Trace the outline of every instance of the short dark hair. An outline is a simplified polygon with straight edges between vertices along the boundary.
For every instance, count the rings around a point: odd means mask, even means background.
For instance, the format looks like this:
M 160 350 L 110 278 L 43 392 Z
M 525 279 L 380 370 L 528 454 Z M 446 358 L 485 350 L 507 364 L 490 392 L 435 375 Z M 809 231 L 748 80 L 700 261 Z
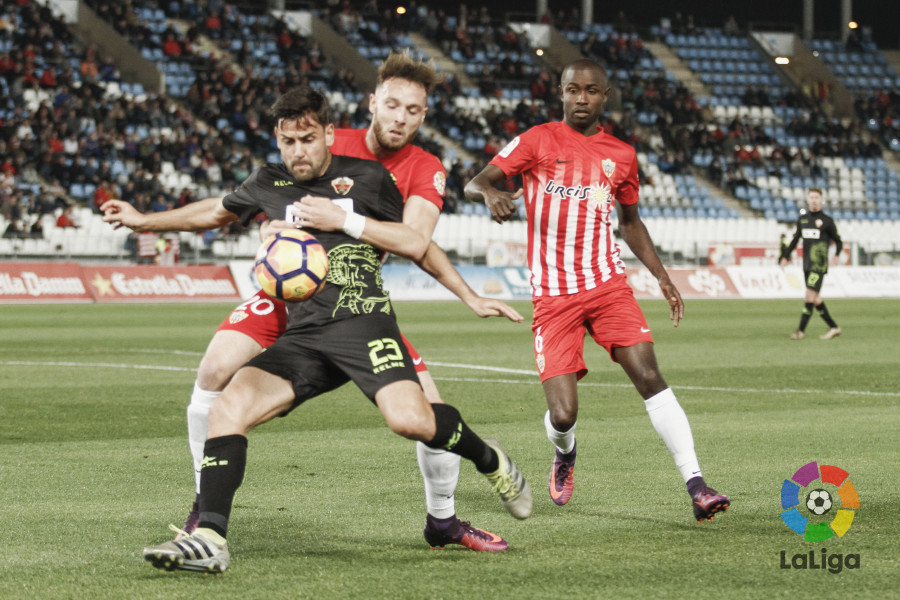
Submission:
M 590 59 L 583 58 L 581 59 L 577 59 L 566 64 L 560 72 L 560 84 L 562 84 L 562 78 L 568 69 L 591 69 L 601 73 L 608 83 L 608 74 L 606 68 L 602 65 Z
M 401 53 L 391 52 L 379 68 L 376 87 L 380 85 L 385 81 L 392 78 L 405 79 L 422 85 L 425 89 L 427 94 L 431 94 L 436 86 L 443 81 L 443 76 L 438 73 L 433 58 L 425 62 L 412 58 L 408 50 Z
M 292 120 L 309 117 L 324 127 L 333 122 L 332 111 L 327 99 L 323 94 L 308 86 L 299 86 L 286 92 L 275 101 L 269 110 L 269 114 L 274 120 L 277 127 L 284 120 Z
M 824 198 L 824 194 L 822 189 L 817 187 L 811 187 L 808 189 L 808 193 L 817 193 Z

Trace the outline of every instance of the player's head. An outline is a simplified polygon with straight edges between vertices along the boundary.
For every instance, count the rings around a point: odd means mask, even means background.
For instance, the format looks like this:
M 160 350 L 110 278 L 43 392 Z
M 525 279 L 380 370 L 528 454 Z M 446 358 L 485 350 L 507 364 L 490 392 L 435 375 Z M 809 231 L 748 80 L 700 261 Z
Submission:
M 276 100 L 269 112 L 275 122 L 274 133 L 284 163 L 298 180 L 304 181 L 319 177 L 330 166 L 331 156 L 329 148 L 334 139 L 334 129 L 331 110 L 327 100 L 322 94 L 307 86 L 301 86 L 290 90 Z
M 819 212 L 822 208 L 824 200 L 822 188 L 809 188 L 806 199 L 810 212 Z
M 609 98 L 610 92 L 606 70 L 600 64 L 588 59 L 579 59 L 568 64 L 563 68 L 560 80 L 560 95 L 563 103 L 564 115 L 564 122 L 574 129 L 586 134 L 591 133 L 604 109 L 605 104 Z
M 408 52 L 402 53 L 391 53 L 379 68 L 375 91 L 369 98 L 369 109 L 373 116 L 369 134 L 379 146 L 381 150 L 397 151 L 413 140 L 425 117 L 428 97 L 441 80 L 432 61 L 424 62 L 412 58 Z

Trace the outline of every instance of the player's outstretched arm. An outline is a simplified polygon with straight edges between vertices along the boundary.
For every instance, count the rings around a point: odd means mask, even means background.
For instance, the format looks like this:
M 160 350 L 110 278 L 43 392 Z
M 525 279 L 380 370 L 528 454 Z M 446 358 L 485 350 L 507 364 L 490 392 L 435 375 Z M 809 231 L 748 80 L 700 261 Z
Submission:
M 221 197 L 210 197 L 174 210 L 150 213 L 141 213 L 128 203 L 120 200 L 110 200 L 101 205 L 102 220 L 118 227 L 125 226 L 136 232 L 199 231 L 217 228 L 236 220 L 239 216 L 224 208 Z
M 499 168 L 494 165 L 489 164 L 471 180 L 466 185 L 464 191 L 466 199 L 471 202 L 483 202 L 487 206 L 496 222 L 501 224 L 517 214 L 518 208 L 514 201 L 522 196 L 524 190 L 520 189 L 513 193 L 498 190 L 495 186 L 506 179 L 505 173 Z
M 294 204 L 297 223 L 303 227 L 309 227 L 329 231 L 343 230 L 364 242 L 369 243 L 381 249 L 418 262 L 424 255 L 430 240 L 407 224 L 403 223 L 380 221 L 354 213 L 350 214 L 366 219 L 360 236 L 346 230 L 348 213 L 327 198 L 307 195 Z
M 514 322 L 521 322 L 524 317 L 513 308 L 500 300 L 483 297 L 477 294 L 465 281 L 452 264 L 446 254 L 437 244 L 432 241 L 429 246 L 422 261 L 417 263 L 420 268 L 427 273 L 462 300 L 476 315 L 483 318 L 492 316 L 505 317 Z
M 671 280 L 660 260 L 648 231 L 640 217 L 636 203 L 628 206 L 618 202 L 619 228 L 623 239 L 638 259 L 644 264 L 659 283 L 660 288 L 670 307 L 670 318 L 676 328 L 684 315 L 684 304 L 679 292 Z

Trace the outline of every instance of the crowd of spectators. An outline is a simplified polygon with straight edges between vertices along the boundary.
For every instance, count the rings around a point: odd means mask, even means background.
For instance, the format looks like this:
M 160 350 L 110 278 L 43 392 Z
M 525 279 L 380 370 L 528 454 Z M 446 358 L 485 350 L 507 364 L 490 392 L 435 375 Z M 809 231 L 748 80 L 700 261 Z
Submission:
M 122 82 L 115 61 L 92 45 L 81 46 L 48 6 L 15 0 L 0 0 L 0 38 L 11 41 L 7 52 L 0 52 L 0 78 L 6 103 L 0 121 L 0 209 L 10 224 L 4 236 L 39 235 L 44 216 L 52 213 L 61 224 L 76 188 L 83 193 L 74 197 L 95 209 L 108 197 L 121 197 L 141 210 L 166 210 L 235 186 L 274 150 L 265 109 L 286 89 L 304 83 L 317 83 L 329 90 L 364 97 L 352 74 L 329 66 L 315 40 L 294 33 L 282 22 L 264 14 L 248 15 L 223 2 L 159 4 L 169 21 L 152 27 L 140 14 L 155 2 L 88 0 L 88 4 L 134 45 L 158 49 L 169 59 L 187 61 L 196 76 L 182 99 L 151 92 L 138 95 L 109 93 L 109 84 Z M 662 74 L 641 73 L 634 67 L 650 54 L 623 14 L 618 15 L 617 33 L 602 40 L 591 33 L 580 46 L 583 54 L 606 65 L 620 91 L 622 111 L 607 117 L 604 126 L 616 136 L 653 155 L 662 173 L 694 173 L 696 155 L 711 155 L 705 174 L 726 188 L 750 183 L 747 167 L 788 167 L 791 173 L 821 174 L 820 159 L 826 156 L 881 156 L 882 146 L 898 135 L 898 92 L 885 91 L 856 99 L 857 121 L 841 122 L 830 116 L 827 94 L 816 88 L 794 90 L 774 100 L 766 87 L 748 86 L 742 100 L 746 106 L 786 106 L 799 110 L 783 127 L 787 134 L 815 138 L 808 148 L 793 147 L 740 116 L 722 123 L 682 85 Z M 521 59 L 529 50 L 524 40 L 482 6 L 471 11 L 462 3 L 453 15 L 410 2 L 405 14 L 379 9 L 377 1 L 328 0 L 323 14 L 338 31 L 355 31 L 373 43 L 395 45 L 399 37 L 421 29 L 448 54 L 457 52 L 470 61 L 477 53 L 505 58 L 486 66 L 478 80 L 487 97 L 503 97 L 500 82 L 521 85 L 525 91 L 522 101 L 491 104 L 487 110 L 460 108 L 455 100 L 465 93 L 456 77 L 449 75 L 432 98 L 428 124 L 454 139 L 481 137 L 485 142 L 473 161 L 458 158 L 449 164 L 447 211 L 452 213 L 463 200 L 462 187 L 507 141 L 530 126 L 562 117 L 557 91 L 559 73 L 541 62 L 532 72 L 522 68 Z M 365 101 L 338 112 L 337 126 L 365 127 L 370 122 Z M 580 26 L 577 11 L 546 17 L 558 27 L 574 29 Z M 445 151 L 437 141 L 423 134 L 415 142 L 441 157 Z M 671 26 L 687 33 L 693 26 L 691 18 L 673 19 Z M 203 49 L 209 39 L 220 47 L 217 61 Z M 651 112 L 657 116 L 652 124 L 640 124 L 638 114 Z M 278 54 L 275 60 L 259 48 L 272 42 Z M 42 184 L 22 185 L 28 173 L 41 177 Z
M 858 118 L 867 125 L 868 130 L 877 135 L 882 144 L 889 146 L 894 150 L 900 150 L 900 145 L 897 145 L 897 141 L 900 137 L 900 90 L 895 88 L 890 90 L 879 90 L 867 95 L 860 95 L 855 102 L 855 109 Z

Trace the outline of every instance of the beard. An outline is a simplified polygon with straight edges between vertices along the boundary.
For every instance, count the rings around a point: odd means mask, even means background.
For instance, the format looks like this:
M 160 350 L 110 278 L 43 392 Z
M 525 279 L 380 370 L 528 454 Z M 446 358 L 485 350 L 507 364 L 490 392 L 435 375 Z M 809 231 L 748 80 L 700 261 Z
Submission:
M 398 141 L 394 141 L 388 137 L 388 133 L 383 125 L 376 121 L 373 124 L 373 130 L 377 141 L 382 148 L 392 151 L 396 151 L 401 149 L 409 143 L 410 143 L 415 136 L 416 132 L 413 133 Z

